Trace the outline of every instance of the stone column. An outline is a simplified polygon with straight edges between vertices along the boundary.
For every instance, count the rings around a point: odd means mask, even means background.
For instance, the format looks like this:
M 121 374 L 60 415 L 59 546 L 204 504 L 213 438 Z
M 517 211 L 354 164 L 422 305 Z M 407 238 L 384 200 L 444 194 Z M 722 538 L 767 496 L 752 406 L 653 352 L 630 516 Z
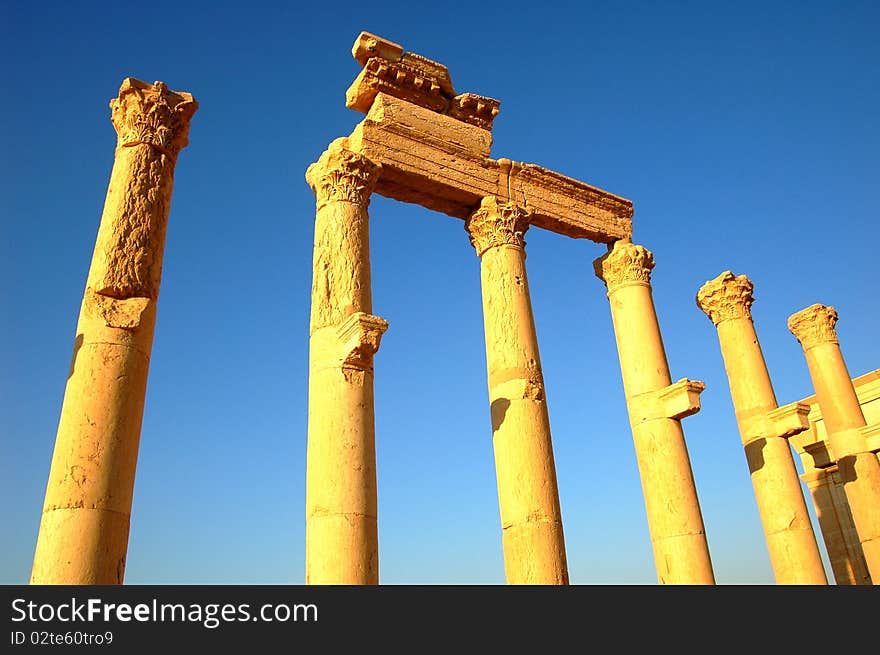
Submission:
M 691 466 L 680 420 L 699 411 L 699 395 L 706 386 L 701 382 L 684 379 L 672 384 L 652 297 L 650 275 L 654 265 L 652 252 L 622 239 L 609 246 L 609 252 L 595 261 L 596 274 L 607 286 L 629 416 L 641 479 L 658 578 L 660 584 L 714 584 L 714 576 Z
M 561 514 L 545 392 L 525 265 L 524 234 L 528 227 L 528 215 L 513 203 L 504 203 L 493 197 L 486 197 L 465 224 L 480 261 L 489 394 L 506 576 L 509 584 L 569 584 Z
M 77 325 L 74 351 L 65 391 L 30 580 L 32 584 L 122 584 L 124 575 L 135 472 L 162 267 L 162 261 L 175 164 L 179 151 L 187 145 L 190 120 L 199 105 L 189 93 L 172 92 L 160 81 L 151 85 L 129 77 L 121 85 L 119 96 L 110 102 L 111 120 L 118 134 L 115 158 Z
M 800 481 L 787 438 L 809 428 L 809 406 L 795 403 L 779 408 L 750 313 L 753 297 L 753 284 L 745 275 L 735 276 L 728 270 L 714 279 L 705 283 L 697 293 L 697 304 L 707 315 L 717 329 L 732 399 L 775 577 L 778 584 L 827 584 L 823 563 L 803 494 Z
M 838 470 L 836 465 L 825 469 L 810 468 L 800 476 L 810 490 L 835 582 L 839 585 L 871 585 L 871 580 L 842 484 L 837 480 Z
M 790 316 L 787 326 L 802 345 L 818 402 L 828 434 L 828 439 L 835 458 L 871 578 L 875 581 L 880 580 L 880 476 L 880 462 L 875 454 L 869 450 L 865 436 L 866 422 L 840 349 L 835 329 L 838 316 L 834 308 L 815 304 Z
M 310 358 L 306 509 L 306 584 L 378 584 L 377 494 L 373 386 L 373 358 L 388 323 L 372 313 L 369 247 L 368 204 L 381 167 L 349 149 L 347 139 L 336 139 L 306 173 L 306 179 L 316 195 L 317 206 L 315 227 L 310 338 Z

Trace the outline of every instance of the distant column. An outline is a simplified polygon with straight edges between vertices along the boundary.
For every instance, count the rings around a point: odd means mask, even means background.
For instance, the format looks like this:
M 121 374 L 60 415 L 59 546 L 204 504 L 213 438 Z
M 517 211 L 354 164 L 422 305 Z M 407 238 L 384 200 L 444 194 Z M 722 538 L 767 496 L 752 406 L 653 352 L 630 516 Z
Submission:
M 653 254 L 641 246 L 622 240 L 609 247 L 609 253 L 595 261 L 596 275 L 606 283 L 616 338 L 627 405 L 642 484 L 658 579 L 661 584 L 715 584 L 701 512 L 680 419 L 700 411 L 699 395 L 706 386 L 701 382 L 684 379 L 672 384 L 652 297 L 650 275 L 654 265 Z
M 866 422 L 840 349 L 835 327 L 838 317 L 835 308 L 815 304 L 788 317 L 788 327 L 802 345 L 818 402 L 828 434 L 828 439 L 835 458 L 871 578 L 876 582 L 880 579 L 880 487 L 880 459 L 869 449 L 864 435 Z
M 872 583 L 842 484 L 839 480 L 839 472 L 836 466 L 821 469 L 811 468 L 800 476 L 810 490 L 835 582 L 839 585 L 868 585 Z
M 796 403 L 779 408 L 750 312 L 753 301 L 753 283 L 745 275 L 735 276 L 728 270 L 714 279 L 705 283 L 697 293 L 697 304 L 717 328 L 722 353 L 733 403 L 775 577 L 778 584 L 828 584 L 824 568 L 787 437 L 800 433 L 809 427 L 809 406 Z
M 73 357 L 65 391 L 34 558 L 31 584 L 120 585 L 124 577 L 134 482 L 160 282 L 175 163 L 180 150 L 187 145 L 190 121 L 199 104 L 187 93 L 170 91 L 161 81 L 151 85 L 129 77 L 123 81 L 118 97 L 110 102 L 111 120 L 119 136 L 114 162 L 80 312 Z
M 316 196 L 311 320 L 307 467 L 306 584 L 378 584 L 377 495 L 373 384 L 373 358 L 388 324 L 384 319 L 372 315 L 368 214 L 371 193 L 381 168 L 361 155 L 347 149 L 347 139 L 335 140 L 315 163 L 309 167 L 305 176 Z
M 513 203 L 501 203 L 494 197 L 486 197 L 465 224 L 480 260 L 489 392 L 506 576 L 509 584 L 569 584 L 561 514 L 545 392 L 525 265 L 524 234 L 528 227 L 528 215 Z

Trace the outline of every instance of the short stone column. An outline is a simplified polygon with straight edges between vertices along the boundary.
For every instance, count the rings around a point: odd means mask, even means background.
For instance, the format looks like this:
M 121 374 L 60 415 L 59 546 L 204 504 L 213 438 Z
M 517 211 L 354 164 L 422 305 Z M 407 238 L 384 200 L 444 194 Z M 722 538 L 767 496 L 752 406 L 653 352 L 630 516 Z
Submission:
M 787 326 L 802 345 L 819 406 L 826 426 L 829 442 L 835 458 L 870 575 L 875 582 L 880 579 L 880 461 L 875 453 L 869 450 L 865 436 L 866 422 L 840 349 L 835 327 L 838 317 L 835 308 L 819 304 L 815 304 L 790 316 Z
M 317 206 L 314 237 L 313 279 L 310 330 L 310 356 L 306 509 L 306 584 L 378 584 L 377 494 L 373 384 L 373 356 L 388 325 L 385 320 L 372 315 L 368 217 L 369 199 L 381 168 L 361 155 L 347 149 L 347 139 L 337 139 L 306 172 L 306 179 L 316 195 Z
M 74 351 L 65 391 L 34 558 L 31 584 L 120 585 L 124 579 L 134 481 L 159 290 L 175 163 L 180 150 L 187 145 L 190 121 L 199 104 L 187 93 L 170 91 L 161 81 L 151 85 L 129 77 L 122 83 L 118 97 L 110 102 L 111 120 L 118 135 L 114 162 L 76 330 Z
M 795 403 L 779 408 L 750 312 L 753 301 L 753 283 L 744 275 L 735 276 L 728 270 L 714 279 L 705 283 L 697 293 L 697 304 L 707 315 L 717 329 L 732 399 L 775 577 L 777 584 L 827 584 L 827 579 L 791 450 L 787 438 L 809 428 L 809 406 Z
M 694 480 L 680 419 L 700 411 L 699 396 L 705 386 L 702 382 L 684 379 L 672 384 L 652 297 L 650 275 L 654 265 L 653 254 L 641 246 L 621 240 L 609 247 L 609 252 L 595 261 L 596 274 L 607 286 L 629 416 L 642 484 L 658 579 L 661 584 L 714 584 L 714 576 Z
M 506 577 L 509 584 L 569 584 L 561 514 L 545 392 L 525 265 L 524 234 L 528 227 L 528 215 L 513 203 L 504 203 L 493 197 L 486 197 L 465 224 L 480 260 L 489 393 Z

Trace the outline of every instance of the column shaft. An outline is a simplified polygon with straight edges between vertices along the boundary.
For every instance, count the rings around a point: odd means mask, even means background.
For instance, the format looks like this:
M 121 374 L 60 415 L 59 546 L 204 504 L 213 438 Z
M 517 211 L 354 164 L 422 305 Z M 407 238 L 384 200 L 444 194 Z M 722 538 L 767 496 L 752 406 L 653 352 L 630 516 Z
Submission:
M 513 204 L 499 204 L 496 198 L 486 198 L 467 223 L 472 242 L 481 258 L 481 277 L 490 405 L 506 577 L 509 584 L 569 584 L 561 514 L 546 398 L 526 272 L 523 234 L 528 227 L 527 216 Z
M 774 420 L 777 401 L 750 313 L 750 307 L 753 301 L 753 283 L 745 276 L 735 276 L 728 270 L 703 286 L 697 296 L 697 304 L 716 325 L 733 403 L 775 577 L 778 584 L 827 584 L 824 567 L 787 437 L 806 429 L 808 406 L 794 407 L 781 418 Z
M 837 320 L 837 314 L 833 307 L 813 305 L 789 317 L 789 328 L 802 345 L 819 406 L 825 423 L 831 448 L 837 461 L 838 469 L 871 579 L 880 581 L 880 474 L 880 461 L 875 453 L 868 450 L 866 440 L 859 430 L 867 424 L 842 355 L 834 327 Z
M 837 470 L 836 466 L 826 469 L 810 469 L 801 476 L 809 488 L 836 585 L 857 585 L 872 584 L 870 578 L 846 498 L 844 490 L 834 480 Z
M 62 407 L 31 576 L 31 584 L 122 584 L 124 576 L 135 473 L 160 281 L 165 238 L 177 153 L 186 145 L 190 119 L 198 106 L 190 94 L 170 92 L 160 81 L 152 85 L 130 78 L 123 82 L 118 99 L 111 101 L 112 121 L 118 133 L 118 146 L 76 330 L 77 334 Z
M 685 381 L 672 385 L 650 287 L 650 272 L 654 264 L 651 252 L 625 241 L 617 241 L 608 254 L 596 261 L 596 274 L 606 282 L 622 375 L 659 582 L 663 584 L 714 584 L 714 576 L 694 480 L 680 418 L 698 410 L 698 402 L 690 398 L 691 408 L 681 412 L 666 410 L 664 394 L 692 393 L 704 387 Z M 680 405 L 675 397 L 669 396 L 674 405 Z
M 369 250 L 368 200 L 380 168 L 362 156 L 347 150 L 345 139 L 336 140 L 306 174 L 317 197 L 310 339 L 310 359 L 306 510 L 306 584 L 378 584 L 377 496 L 373 391 L 373 356 L 388 322 L 372 315 Z

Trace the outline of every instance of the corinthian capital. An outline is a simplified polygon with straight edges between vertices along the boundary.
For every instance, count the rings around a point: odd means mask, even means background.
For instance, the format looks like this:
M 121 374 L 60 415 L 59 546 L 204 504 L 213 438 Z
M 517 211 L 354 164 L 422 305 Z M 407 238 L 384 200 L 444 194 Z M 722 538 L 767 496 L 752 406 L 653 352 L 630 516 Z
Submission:
M 180 150 L 188 144 L 188 135 L 191 118 L 199 106 L 190 93 L 170 91 L 163 82 L 157 81 L 152 85 L 133 78 L 126 78 L 121 85 L 118 97 L 110 101 L 111 120 L 118 135 L 117 148 L 145 144 L 150 145 L 172 158 L 176 158 Z
M 640 245 L 635 245 L 627 240 L 617 240 L 613 245 L 609 252 L 594 261 L 595 275 L 604 281 L 609 291 L 621 285 L 633 283 L 650 284 L 651 271 L 655 265 L 652 252 Z
M 750 308 L 754 300 L 753 295 L 753 282 L 744 275 L 735 276 L 728 269 L 712 280 L 706 282 L 699 290 L 696 297 L 696 304 L 709 318 L 716 327 L 723 321 L 738 318 L 751 318 Z
M 465 228 L 469 235 L 470 241 L 480 258 L 490 248 L 503 245 L 512 245 L 524 250 L 525 245 L 524 234 L 529 226 L 528 213 L 513 202 L 501 203 L 495 196 L 487 196 L 482 199 L 480 207 L 466 220 Z
M 373 162 L 364 156 L 348 149 L 347 139 L 343 137 L 332 142 L 317 161 L 309 166 L 306 172 L 306 179 L 316 196 L 318 207 L 330 201 L 345 201 L 365 206 L 369 204 L 370 196 L 381 171 L 381 165 Z
M 835 325 L 839 317 L 834 307 L 818 304 L 814 304 L 790 316 L 788 320 L 788 328 L 801 344 L 805 350 L 821 343 L 838 343 Z

